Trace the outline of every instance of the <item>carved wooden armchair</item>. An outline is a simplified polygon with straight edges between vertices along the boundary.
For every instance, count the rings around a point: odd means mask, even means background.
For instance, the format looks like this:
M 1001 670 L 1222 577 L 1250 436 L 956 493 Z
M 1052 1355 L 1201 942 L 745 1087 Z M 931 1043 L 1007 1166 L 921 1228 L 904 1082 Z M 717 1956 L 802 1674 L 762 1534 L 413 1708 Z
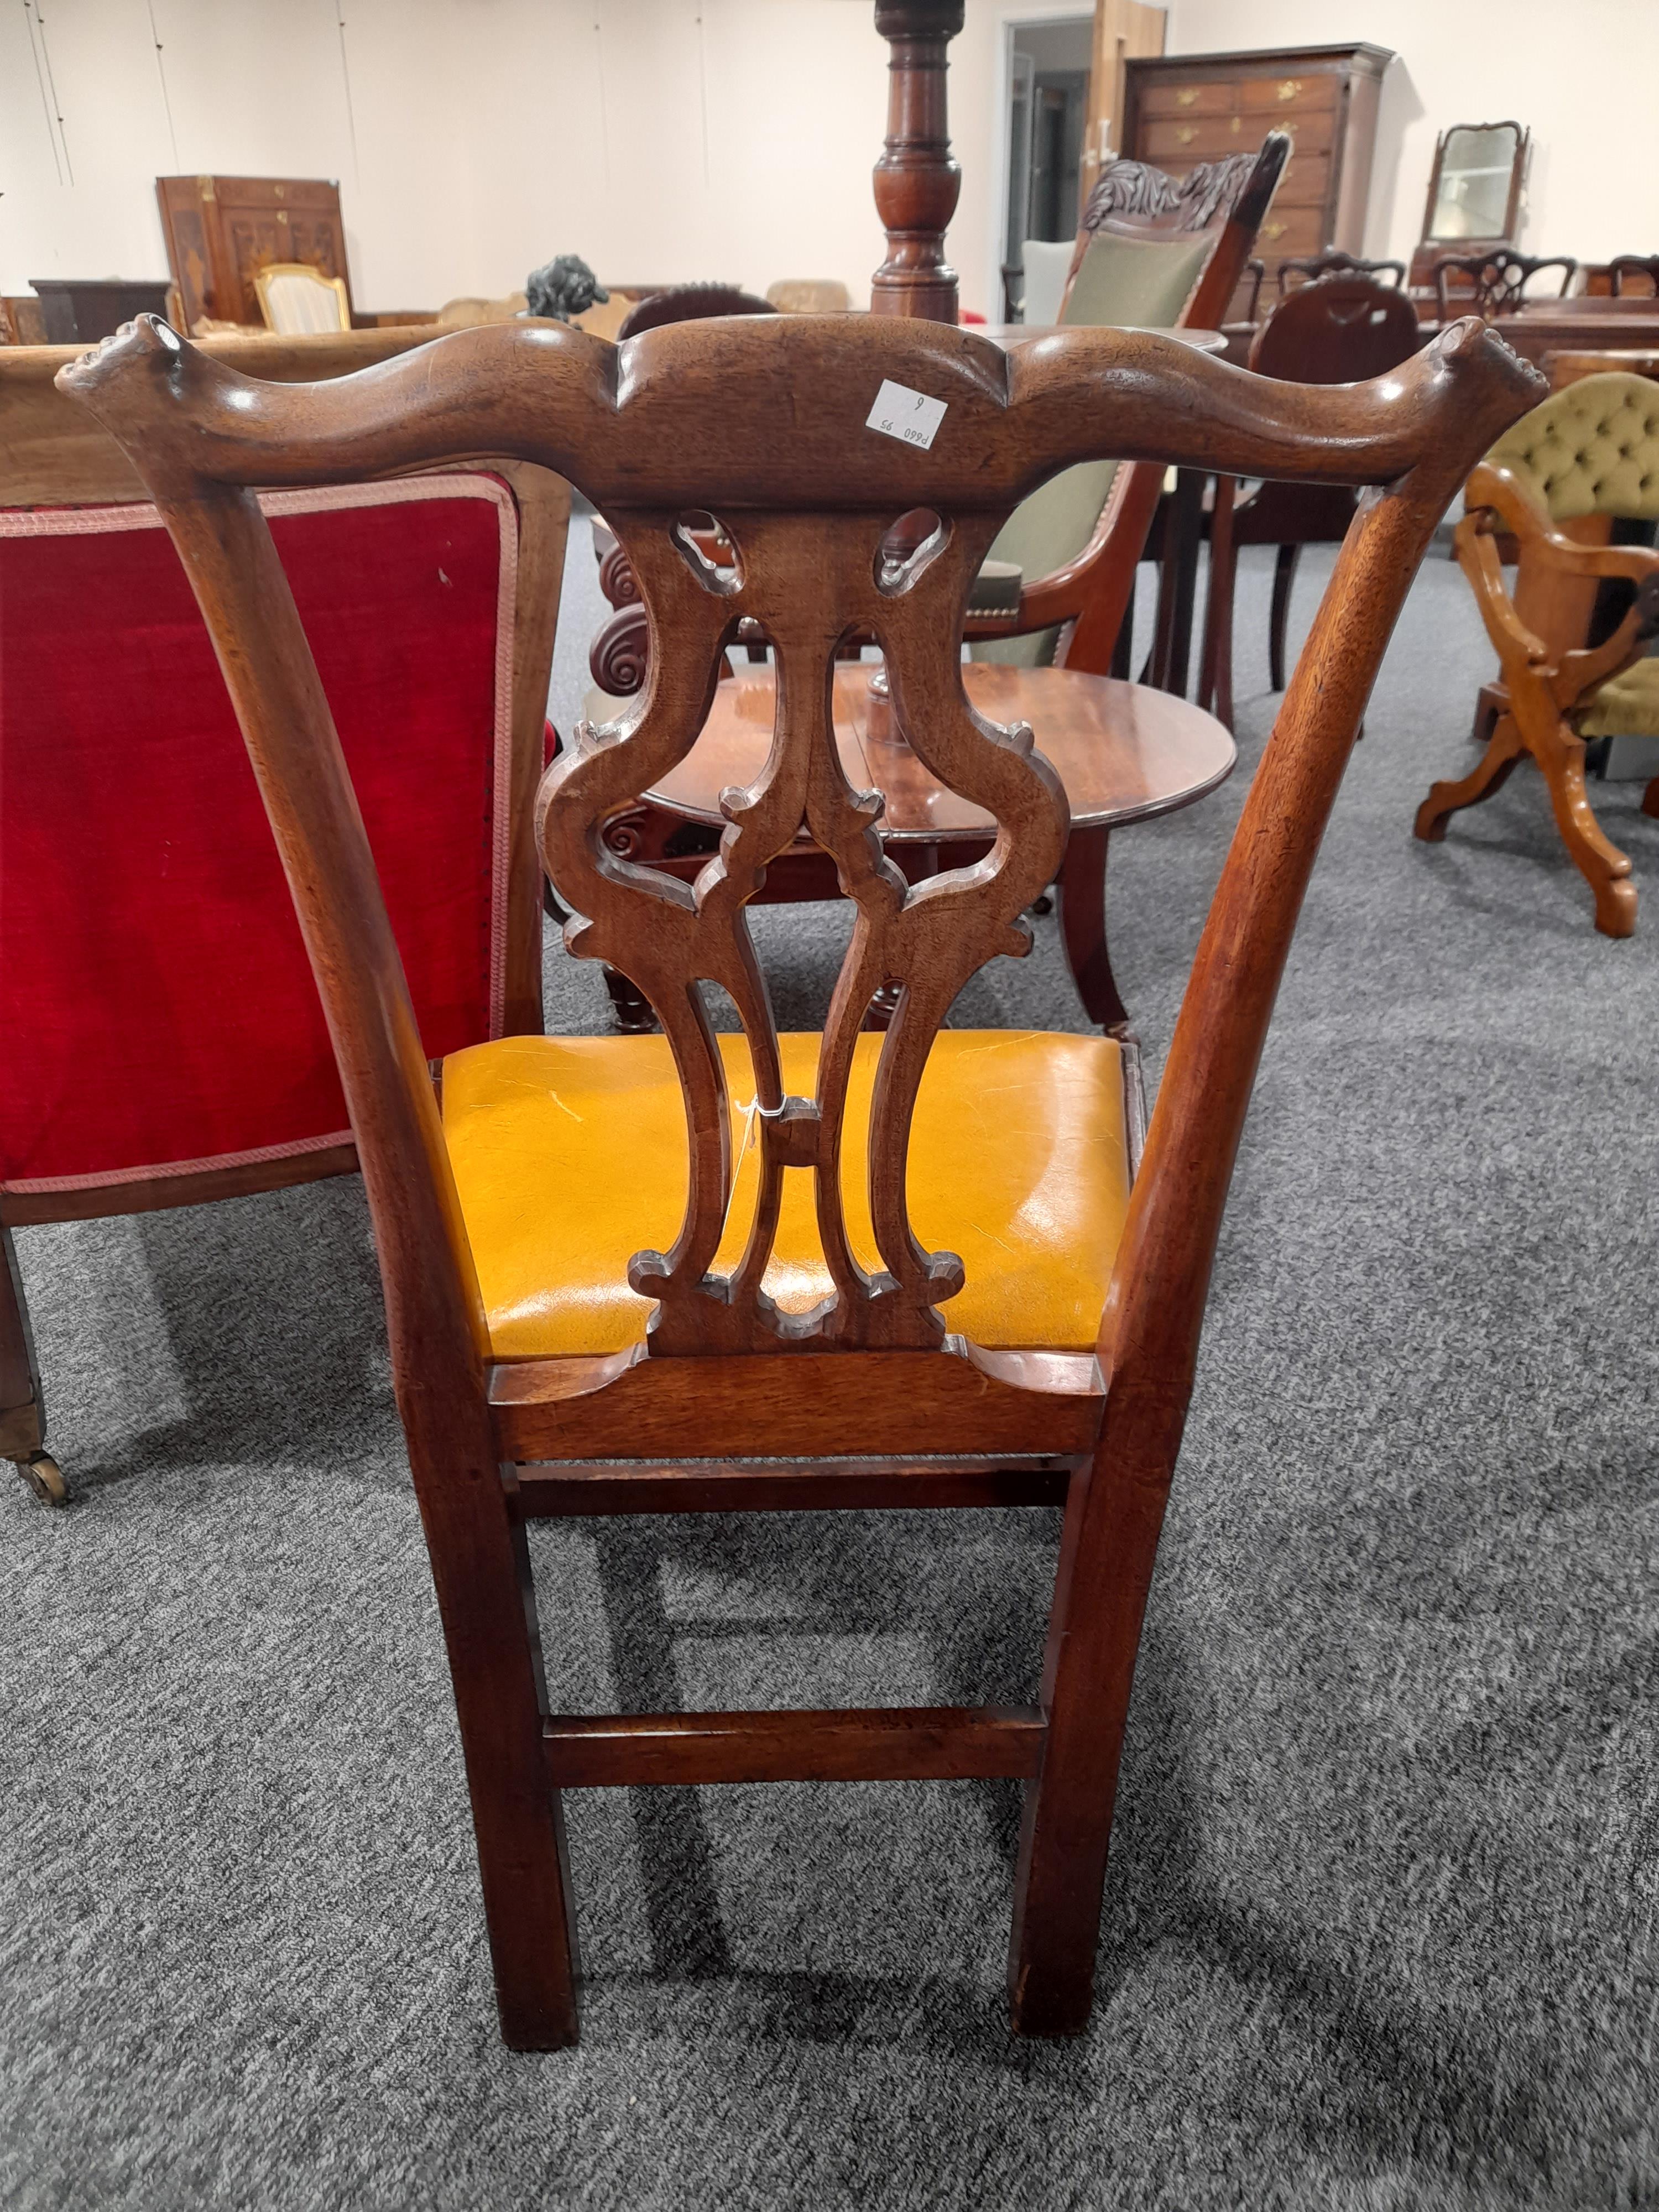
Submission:
M 1528 753 L 1542 769 L 1562 842 L 1592 888 L 1597 930 L 1617 938 L 1633 933 L 1638 902 L 1629 859 L 1606 837 L 1589 805 L 1585 781 L 1586 743 L 1618 734 L 1659 738 L 1659 660 L 1647 651 L 1659 628 L 1659 551 L 1607 543 L 1613 520 L 1659 520 L 1659 384 L 1634 374 L 1610 373 L 1583 378 L 1555 394 L 1507 431 L 1470 477 L 1455 549 L 1500 659 L 1500 680 L 1484 690 L 1477 727 L 1490 731 L 1482 760 L 1467 777 L 1434 784 L 1416 816 L 1416 836 L 1439 842 L 1452 813 L 1491 796 Z M 1633 604 L 1604 642 L 1584 646 L 1597 585 L 1612 579 L 1636 586 Z M 1504 582 L 1500 535 L 1517 544 L 1520 562 L 1513 590 Z M 1647 786 L 1642 811 L 1659 816 L 1659 776 Z
M 1152 166 L 1121 158 L 1104 166 L 1084 209 L 1059 318 L 1061 325 L 1217 327 L 1224 315 L 1290 154 L 1290 138 L 1273 131 L 1259 150 L 1198 166 L 1180 181 Z M 1018 506 L 993 544 L 964 627 L 975 657 L 1030 666 L 1051 661 L 1095 674 L 1109 674 L 1163 485 L 1163 469 L 1106 459 L 1061 472 Z
M 1181 180 L 1140 161 L 1115 160 L 1103 168 L 1083 212 L 1060 312 L 1060 325 L 1215 328 L 1226 309 L 1291 150 L 1288 136 L 1273 132 L 1259 150 L 1198 166 Z M 1164 471 L 1103 461 L 1062 472 L 1020 504 L 989 550 L 971 592 L 963 631 L 975 657 L 1033 666 L 1051 661 L 1097 674 L 1108 674 L 1162 488 Z M 601 584 L 616 611 L 595 638 L 589 660 L 595 684 L 611 698 L 629 696 L 643 682 L 649 651 L 644 611 L 624 559 L 602 569 Z
M 568 2045 L 577 2034 L 576 1967 L 559 1793 L 623 1784 L 1005 1776 L 1027 1784 L 1009 1983 L 1017 2029 L 1076 2033 L 1088 2020 L 1114 1788 L 1139 1627 L 1192 1380 L 1207 1278 L 1258 1054 L 1315 854 L 1387 635 L 1439 514 L 1468 467 L 1541 384 L 1478 325 L 1460 325 L 1383 385 L 1315 391 L 1266 382 L 1146 336 L 1080 330 L 1012 358 L 966 331 L 905 319 L 793 319 L 676 326 L 617 351 L 567 329 L 494 327 L 447 337 L 371 375 L 330 387 L 266 386 L 237 377 L 145 321 L 63 375 L 132 453 L 167 521 L 219 647 L 327 1008 L 375 1221 L 397 1389 L 451 1657 L 504 2036 L 523 2049 Z M 956 641 L 975 571 L 1007 514 L 1047 476 L 1098 455 L 1371 483 L 1246 805 L 1200 948 L 1139 1171 L 1118 1040 L 940 1029 L 959 988 L 988 958 L 1028 950 L 1023 910 L 1054 873 L 1067 830 L 1060 784 L 1024 729 L 998 729 L 968 709 Z M 665 644 L 635 712 L 560 757 L 541 791 L 541 846 L 578 955 L 623 964 L 649 991 L 663 1037 L 501 1040 L 428 1066 L 324 692 L 251 485 L 296 485 L 506 447 L 567 475 L 611 518 Z M 1028 1706 L 568 1716 L 550 1706 L 538 1653 L 523 1528 L 538 1514 L 1065 1501 L 1065 1528 L 1042 1684 Z M 907 887 L 872 836 L 881 802 L 843 781 L 828 717 L 831 656 L 849 627 L 878 636 L 918 751 L 1002 824 L 987 859 Z M 604 823 L 690 751 L 708 709 L 722 646 L 745 616 L 765 625 L 782 672 L 773 747 L 758 781 L 728 793 L 723 848 L 690 886 L 606 853 Z M 804 820 L 840 867 L 858 920 L 822 1036 L 776 1036 L 744 907 Z M 939 399 L 944 422 L 930 451 L 896 444 L 866 426 L 885 379 Z M 876 560 L 895 515 L 926 507 L 942 521 L 897 574 Z M 738 559 L 712 570 L 681 526 L 699 509 L 722 520 Z M 700 978 L 729 993 L 745 1033 L 715 1037 Z M 901 1000 L 884 1036 L 859 1030 L 870 997 L 894 981 Z

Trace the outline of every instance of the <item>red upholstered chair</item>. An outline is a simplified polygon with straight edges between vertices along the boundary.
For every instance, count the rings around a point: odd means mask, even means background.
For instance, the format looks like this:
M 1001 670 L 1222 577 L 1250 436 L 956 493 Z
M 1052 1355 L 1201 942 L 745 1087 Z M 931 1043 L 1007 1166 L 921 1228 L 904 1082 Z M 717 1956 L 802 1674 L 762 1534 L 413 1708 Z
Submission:
M 9 1239 L 15 1226 L 183 1205 L 354 1170 L 356 1155 L 320 1005 L 229 699 L 185 574 L 153 507 L 130 504 L 0 511 L 0 1018 L 8 1043 L 0 1070 L 0 1219 L 8 1243 L 0 1282 L 0 1448 L 50 1502 L 60 1499 Z M 568 507 L 568 487 L 544 471 L 507 462 L 494 469 L 268 496 L 264 501 L 328 687 L 430 1054 L 541 1027 L 540 886 L 529 810 L 541 765 L 548 675 Z

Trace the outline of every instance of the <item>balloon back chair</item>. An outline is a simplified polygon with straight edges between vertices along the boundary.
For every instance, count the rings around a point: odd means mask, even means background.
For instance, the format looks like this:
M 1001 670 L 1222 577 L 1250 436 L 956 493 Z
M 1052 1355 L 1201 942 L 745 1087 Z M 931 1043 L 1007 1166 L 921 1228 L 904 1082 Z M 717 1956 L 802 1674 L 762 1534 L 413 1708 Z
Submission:
M 1273 545 L 1277 549 L 1269 621 L 1269 674 L 1273 690 L 1285 689 L 1286 629 L 1296 570 L 1304 544 L 1340 542 L 1352 520 L 1356 495 L 1350 487 L 1266 482 L 1247 495 L 1231 476 L 1218 480 L 1211 522 L 1211 563 L 1204 653 L 1199 696 L 1231 727 L 1233 722 L 1232 634 L 1237 550 L 1243 545 Z M 1257 374 L 1304 383 L 1342 384 L 1377 377 L 1416 351 L 1421 341 L 1414 310 L 1403 291 L 1363 275 L 1338 270 L 1290 289 L 1258 329 L 1250 349 L 1249 367 Z
M 468 331 L 338 386 L 275 387 L 240 378 L 146 318 L 63 375 L 132 454 L 169 526 L 221 653 L 328 1012 L 376 1226 L 398 1396 L 453 1668 L 503 2034 L 515 2047 L 553 2048 L 577 2037 L 576 1963 L 560 1793 L 598 1785 L 1016 1776 L 1027 1784 L 1009 1984 L 1017 2030 L 1075 2033 L 1088 2019 L 1116 1771 L 1144 1605 L 1191 1384 L 1211 1262 L 1258 1055 L 1315 854 L 1389 630 L 1437 519 L 1473 461 L 1542 384 L 1478 325 L 1455 327 L 1385 384 L 1316 391 L 1260 380 L 1148 335 L 1079 330 L 1011 357 L 966 330 L 894 318 L 783 318 L 674 325 L 617 349 L 563 328 Z M 961 986 L 988 959 L 1030 949 L 1024 908 L 1053 877 L 1067 831 L 1063 790 L 1025 727 L 998 728 L 969 707 L 957 642 L 973 577 L 1006 515 L 1047 476 L 1098 456 L 1370 483 L 1244 810 L 1196 958 L 1138 1173 L 1117 1039 L 941 1028 Z M 540 841 L 575 954 L 623 966 L 649 994 L 661 1036 L 500 1039 L 428 1065 L 324 690 L 252 485 L 294 486 L 506 448 L 565 474 L 606 514 L 629 553 L 659 647 L 644 695 L 620 725 L 582 732 L 543 781 Z M 1064 1531 L 1043 1678 L 1027 1706 L 568 1715 L 550 1705 L 539 1658 L 524 1526 L 532 1515 L 1065 1502 Z M 722 650 L 745 617 L 766 629 L 781 668 L 772 749 L 756 783 L 726 793 L 723 846 L 691 885 L 610 853 L 603 824 L 689 751 L 708 711 Z M 918 753 L 1001 823 L 987 858 L 908 886 L 872 835 L 883 800 L 844 781 L 829 717 L 835 649 L 849 629 L 876 635 Z M 856 924 L 821 1035 L 777 1036 L 744 908 L 804 821 L 840 867 Z M 929 397 L 943 410 L 930 446 L 897 443 L 867 423 L 884 380 Z M 895 518 L 926 507 L 939 522 L 898 573 L 879 551 Z M 689 524 L 717 519 L 737 557 L 714 569 Z M 885 1034 L 860 1030 L 872 995 L 891 981 L 899 1001 Z M 714 1036 L 707 983 L 730 994 L 744 1034 Z
M 1480 763 L 1463 779 L 1435 783 L 1418 811 L 1414 834 L 1430 842 L 1443 840 L 1449 816 L 1493 794 L 1528 754 L 1542 771 L 1556 823 L 1569 854 L 1592 888 L 1596 929 L 1617 938 L 1634 932 L 1638 896 L 1629 858 L 1606 837 L 1589 804 L 1584 775 L 1587 744 L 1614 736 L 1659 738 L 1659 660 L 1650 649 L 1659 629 L 1659 550 L 1608 543 L 1614 520 L 1659 523 L 1659 383 L 1625 372 L 1591 374 L 1566 386 L 1510 428 L 1471 477 L 1454 544 L 1501 663 L 1498 681 L 1483 688 L 1475 732 L 1487 740 Z M 1599 586 L 1607 582 L 1634 587 L 1633 603 L 1604 640 L 1584 644 Z M 1515 585 L 1506 586 L 1501 564 L 1505 537 L 1519 556 Z M 1643 811 L 1659 816 L 1659 776 L 1645 790 Z
M 52 1453 L 12 1231 L 43 1224 L 174 1207 L 351 1172 L 358 1164 L 328 1032 L 209 637 L 159 517 L 111 440 L 49 387 L 13 408 L 34 433 L 0 465 L 0 1006 L 10 1044 L 0 1079 L 0 1447 L 46 1504 L 65 1502 L 66 1480 Z M 548 675 L 569 504 L 568 487 L 533 465 L 508 461 L 384 484 L 315 484 L 270 495 L 264 506 L 328 684 L 429 1051 L 542 1026 L 540 887 L 531 810 L 543 760 Z M 10 505 L 48 490 L 54 472 L 76 505 Z M 44 449 L 62 464 L 46 481 L 29 457 Z

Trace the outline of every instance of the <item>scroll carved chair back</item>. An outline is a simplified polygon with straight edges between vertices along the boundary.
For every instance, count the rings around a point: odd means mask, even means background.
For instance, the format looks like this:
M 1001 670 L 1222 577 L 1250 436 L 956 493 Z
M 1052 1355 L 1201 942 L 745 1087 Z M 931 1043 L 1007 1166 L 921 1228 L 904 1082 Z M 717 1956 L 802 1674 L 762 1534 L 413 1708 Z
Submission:
M 130 451 L 167 520 L 219 649 L 328 1010 L 376 1224 L 397 1390 L 449 1644 L 505 2035 L 524 2047 L 574 2039 L 574 1957 L 556 1789 L 594 1782 L 1006 1774 L 1029 1780 L 1010 1978 L 1015 2024 L 1028 2033 L 1076 2033 L 1088 2018 L 1118 1750 L 1164 1504 L 1179 1446 L 1218 1225 L 1256 1065 L 1305 885 L 1386 639 L 1435 524 L 1474 460 L 1544 387 L 1489 331 L 1461 324 L 1382 384 L 1315 389 L 1267 381 L 1146 334 L 1081 329 L 1008 356 L 969 332 L 920 319 L 787 317 L 678 326 L 615 349 L 566 328 L 498 326 L 455 334 L 346 385 L 275 388 L 235 377 L 147 319 L 64 374 Z M 647 1349 L 494 1364 L 442 1124 L 326 704 L 252 488 L 337 480 L 483 452 L 532 459 L 578 484 L 627 544 L 653 630 L 647 689 L 616 726 L 585 731 L 543 785 L 541 841 L 580 954 L 622 963 L 646 988 L 672 1046 L 688 1115 L 690 1193 L 674 1248 L 635 1257 L 633 1278 L 659 1305 Z M 985 958 L 1027 949 L 1023 908 L 1054 874 L 1066 830 L 1063 794 L 1028 731 L 990 726 L 967 702 L 957 642 L 976 565 L 1010 509 L 1054 470 L 1098 456 L 1369 485 L 1244 808 L 1195 960 L 1106 1291 L 1095 1355 L 983 1352 L 945 1334 L 938 1309 L 961 1271 L 915 1237 L 905 1201 L 906 1129 L 929 1047 L 957 988 Z M 1039 1707 L 550 1718 L 521 1588 L 525 1500 L 556 1461 L 643 1474 L 705 1510 L 788 1465 L 830 1491 L 793 1490 L 793 1504 L 839 1503 L 851 1453 L 884 1504 L 908 1503 L 952 1454 L 1012 1454 L 1066 1484 L 1066 1522 Z M 689 751 L 709 709 L 722 645 L 745 617 L 768 629 L 779 665 L 773 745 L 756 782 L 726 794 L 723 848 L 690 886 L 606 853 L 603 824 Z M 836 643 L 859 626 L 884 644 L 896 709 L 928 769 L 996 816 L 995 847 L 973 865 L 907 886 L 879 851 L 880 797 L 853 788 L 839 767 L 829 713 Z M 858 915 L 821 1042 L 815 1097 L 789 1096 L 744 906 L 802 822 L 835 860 Z M 726 1107 L 702 980 L 728 991 L 747 1028 L 763 1176 L 746 1250 L 724 1276 L 712 1269 L 732 1179 Z M 861 1010 L 884 981 L 900 986 L 874 1081 L 869 1198 L 881 1266 L 866 1271 L 850 1248 L 838 1182 L 849 1055 Z M 834 1294 L 811 1315 L 780 1315 L 762 1282 L 782 1176 L 810 1169 Z M 898 441 L 867 426 L 884 382 L 942 406 L 930 441 Z M 940 525 L 901 566 L 878 553 L 895 517 L 925 507 Z M 719 519 L 738 556 L 733 574 L 702 566 L 690 520 Z
M 1659 297 L 1659 255 L 1622 255 L 1614 258 L 1607 268 L 1607 289 L 1612 296 Z
M 1256 151 L 1199 166 L 1181 180 L 1148 164 L 1120 158 L 1103 167 L 1084 209 L 1058 319 L 1063 326 L 1146 325 L 1216 329 L 1227 312 L 1290 154 L 1291 138 L 1274 131 Z M 1017 508 L 991 548 L 994 558 L 1017 564 L 1024 576 L 1013 636 L 1000 623 L 973 647 L 975 657 L 1030 664 L 1057 658 L 1067 667 L 1103 676 L 1110 672 L 1161 491 L 1164 471 L 1155 465 L 1124 465 L 1121 458 L 1058 474 Z
M 1534 258 L 1503 247 L 1486 254 L 1464 257 L 1443 256 L 1435 262 L 1433 274 L 1439 316 L 1443 319 L 1470 311 L 1492 319 L 1517 313 L 1523 305 L 1528 283 L 1540 270 L 1560 270 L 1558 294 L 1564 298 L 1579 264 L 1571 257 Z
M 1276 273 L 1277 288 L 1281 300 L 1300 285 L 1334 274 L 1358 275 L 1403 288 L 1407 274 L 1406 264 L 1392 258 L 1366 259 L 1334 248 L 1311 257 L 1286 258 L 1279 263 Z

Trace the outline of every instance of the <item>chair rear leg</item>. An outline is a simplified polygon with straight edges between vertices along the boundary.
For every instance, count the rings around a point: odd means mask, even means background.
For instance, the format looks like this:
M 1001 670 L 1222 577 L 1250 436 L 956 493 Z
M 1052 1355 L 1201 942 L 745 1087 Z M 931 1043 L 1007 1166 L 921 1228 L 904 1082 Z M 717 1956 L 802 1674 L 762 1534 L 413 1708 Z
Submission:
M 1079 2035 L 1090 2019 L 1109 1833 L 1134 1666 L 1168 1486 L 1168 1473 L 1142 1483 L 1108 1475 L 1098 1455 L 1093 1468 L 1073 1478 L 1043 1665 L 1042 1703 L 1048 1723 L 1042 1769 L 1028 1788 L 1019 1852 L 1008 1975 L 1012 2023 L 1017 2033 L 1037 2036 Z
M 1656 776 L 1647 785 L 1641 805 L 1641 811 L 1649 817 L 1659 817 L 1659 776 Z
M 1274 693 L 1283 692 L 1285 688 L 1286 636 L 1291 592 L 1302 548 L 1299 544 L 1289 544 L 1278 547 L 1270 609 L 1270 685 Z
M 529 1560 L 514 1468 L 495 1467 L 492 1449 L 468 1449 L 463 1434 L 446 1438 L 447 1452 L 409 1432 L 410 1455 L 446 1639 L 470 1794 L 501 2033 L 509 2048 L 529 2051 L 562 2048 L 579 2040 L 578 1954 L 562 1807 L 551 1784 L 544 1732 L 547 1705 Z
M 68 1503 L 67 1486 L 55 1460 L 45 1450 L 45 1410 L 23 1290 L 10 1231 L 0 1227 L 3 1254 L 0 1269 L 0 1455 L 10 1460 L 41 1503 L 57 1507 Z

